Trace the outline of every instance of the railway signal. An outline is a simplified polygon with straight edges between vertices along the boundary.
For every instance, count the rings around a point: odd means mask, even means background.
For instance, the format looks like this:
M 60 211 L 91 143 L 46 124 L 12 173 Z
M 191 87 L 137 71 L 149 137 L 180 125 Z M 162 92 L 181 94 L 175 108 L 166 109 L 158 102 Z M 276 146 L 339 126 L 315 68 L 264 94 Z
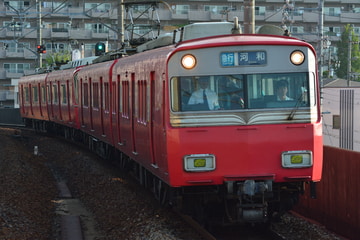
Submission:
M 103 54 L 104 52 L 105 54 L 105 44 L 101 42 L 97 42 L 99 43 L 96 43 L 95 48 L 95 56 L 99 56 Z
M 37 45 L 37 52 L 40 53 L 46 53 L 46 49 L 45 45 Z

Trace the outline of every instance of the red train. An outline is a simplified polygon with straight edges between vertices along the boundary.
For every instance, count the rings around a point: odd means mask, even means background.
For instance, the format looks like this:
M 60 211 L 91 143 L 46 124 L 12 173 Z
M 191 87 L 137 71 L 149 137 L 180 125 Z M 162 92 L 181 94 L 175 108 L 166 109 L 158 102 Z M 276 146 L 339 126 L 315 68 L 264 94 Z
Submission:
M 162 202 L 178 206 L 194 215 L 199 220 L 212 220 L 227 223 L 250 222 L 265 222 L 292 207 L 296 203 L 306 182 L 315 190 L 315 183 L 321 179 L 322 169 L 322 129 L 316 54 L 311 44 L 290 37 L 254 34 L 229 34 L 190 38 L 193 26 L 181 35 L 182 39 L 173 44 L 169 37 L 155 40 L 147 45 L 154 49 L 141 49 L 139 53 L 89 65 L 23 77 L 19 84 L 21 113 L 27 124 L 41 131 L 52 131 L 85 143 L 99 154 L 115 161 L 122 166 L 130 166 L 142 184 L 152 187 L 157 198 Z M 219 24 L 211 29 L 221 26 L 221 30 L 230 29 Z

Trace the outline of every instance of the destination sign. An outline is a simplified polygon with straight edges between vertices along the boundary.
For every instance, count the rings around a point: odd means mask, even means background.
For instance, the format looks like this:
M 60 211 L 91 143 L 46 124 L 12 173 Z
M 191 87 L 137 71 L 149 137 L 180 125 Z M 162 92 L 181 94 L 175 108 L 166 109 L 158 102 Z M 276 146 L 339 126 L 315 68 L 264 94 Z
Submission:
M 243 66 L 260 65 L 264 65 L 267 63 L 267 59 L 266 52 L 264 51 L 245 51 L 243 52 L 225 52 L 221 53 L 220 59 L 221 65 L 222 67 Z
M 264 51 L 253 51 L 251 52 L 239 52 L 238 54 L 239 60 L 239 64 L 240 66 L 245 65 L 262 65 L 266 64 L 266 52 Z

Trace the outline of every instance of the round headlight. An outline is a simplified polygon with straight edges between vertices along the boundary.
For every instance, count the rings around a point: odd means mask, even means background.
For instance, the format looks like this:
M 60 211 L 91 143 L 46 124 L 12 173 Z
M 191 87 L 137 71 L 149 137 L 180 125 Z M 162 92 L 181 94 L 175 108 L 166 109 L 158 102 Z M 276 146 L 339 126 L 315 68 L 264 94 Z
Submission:
M 292 52 L 290 56 L 290 58 L 291 62 L 295 65 L 300 65 L 304 62 L 305 58 L 305 57 L 304 53 L 298 50 L 297 50 L 293 52 Z
M 196 59 L 193 55 L 187 54 L 188 55 L 184 55 L 181 60 L 181 65 L 186 69 L 193 69 L 195 67 L 196 63 Z

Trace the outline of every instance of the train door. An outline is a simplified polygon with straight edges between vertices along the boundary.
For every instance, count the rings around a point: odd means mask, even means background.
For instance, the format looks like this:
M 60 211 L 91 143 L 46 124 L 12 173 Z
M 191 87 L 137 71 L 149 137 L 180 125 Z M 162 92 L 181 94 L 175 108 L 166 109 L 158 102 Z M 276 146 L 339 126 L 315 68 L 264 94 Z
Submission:
M 157 164 L 155 156 L 155 150 L 154 146 L 155 142 L 154 131 L 155 131 L 154 127 L 155 105 L 155 73 L 153 70 L 150 74 L 150 117 L 149 115 L 150 123 L 149 129 L 150 131 L 150 146 L 151 162 L 154 167 L 157 167 Z
M 135 116 L 135 94 L 135 73 L 131 73 L 131 132 L 132 146 L 132 150 L 135 155 L 137 154 L 136 144 L 135 137 L 135 123 L 136 125 Z

